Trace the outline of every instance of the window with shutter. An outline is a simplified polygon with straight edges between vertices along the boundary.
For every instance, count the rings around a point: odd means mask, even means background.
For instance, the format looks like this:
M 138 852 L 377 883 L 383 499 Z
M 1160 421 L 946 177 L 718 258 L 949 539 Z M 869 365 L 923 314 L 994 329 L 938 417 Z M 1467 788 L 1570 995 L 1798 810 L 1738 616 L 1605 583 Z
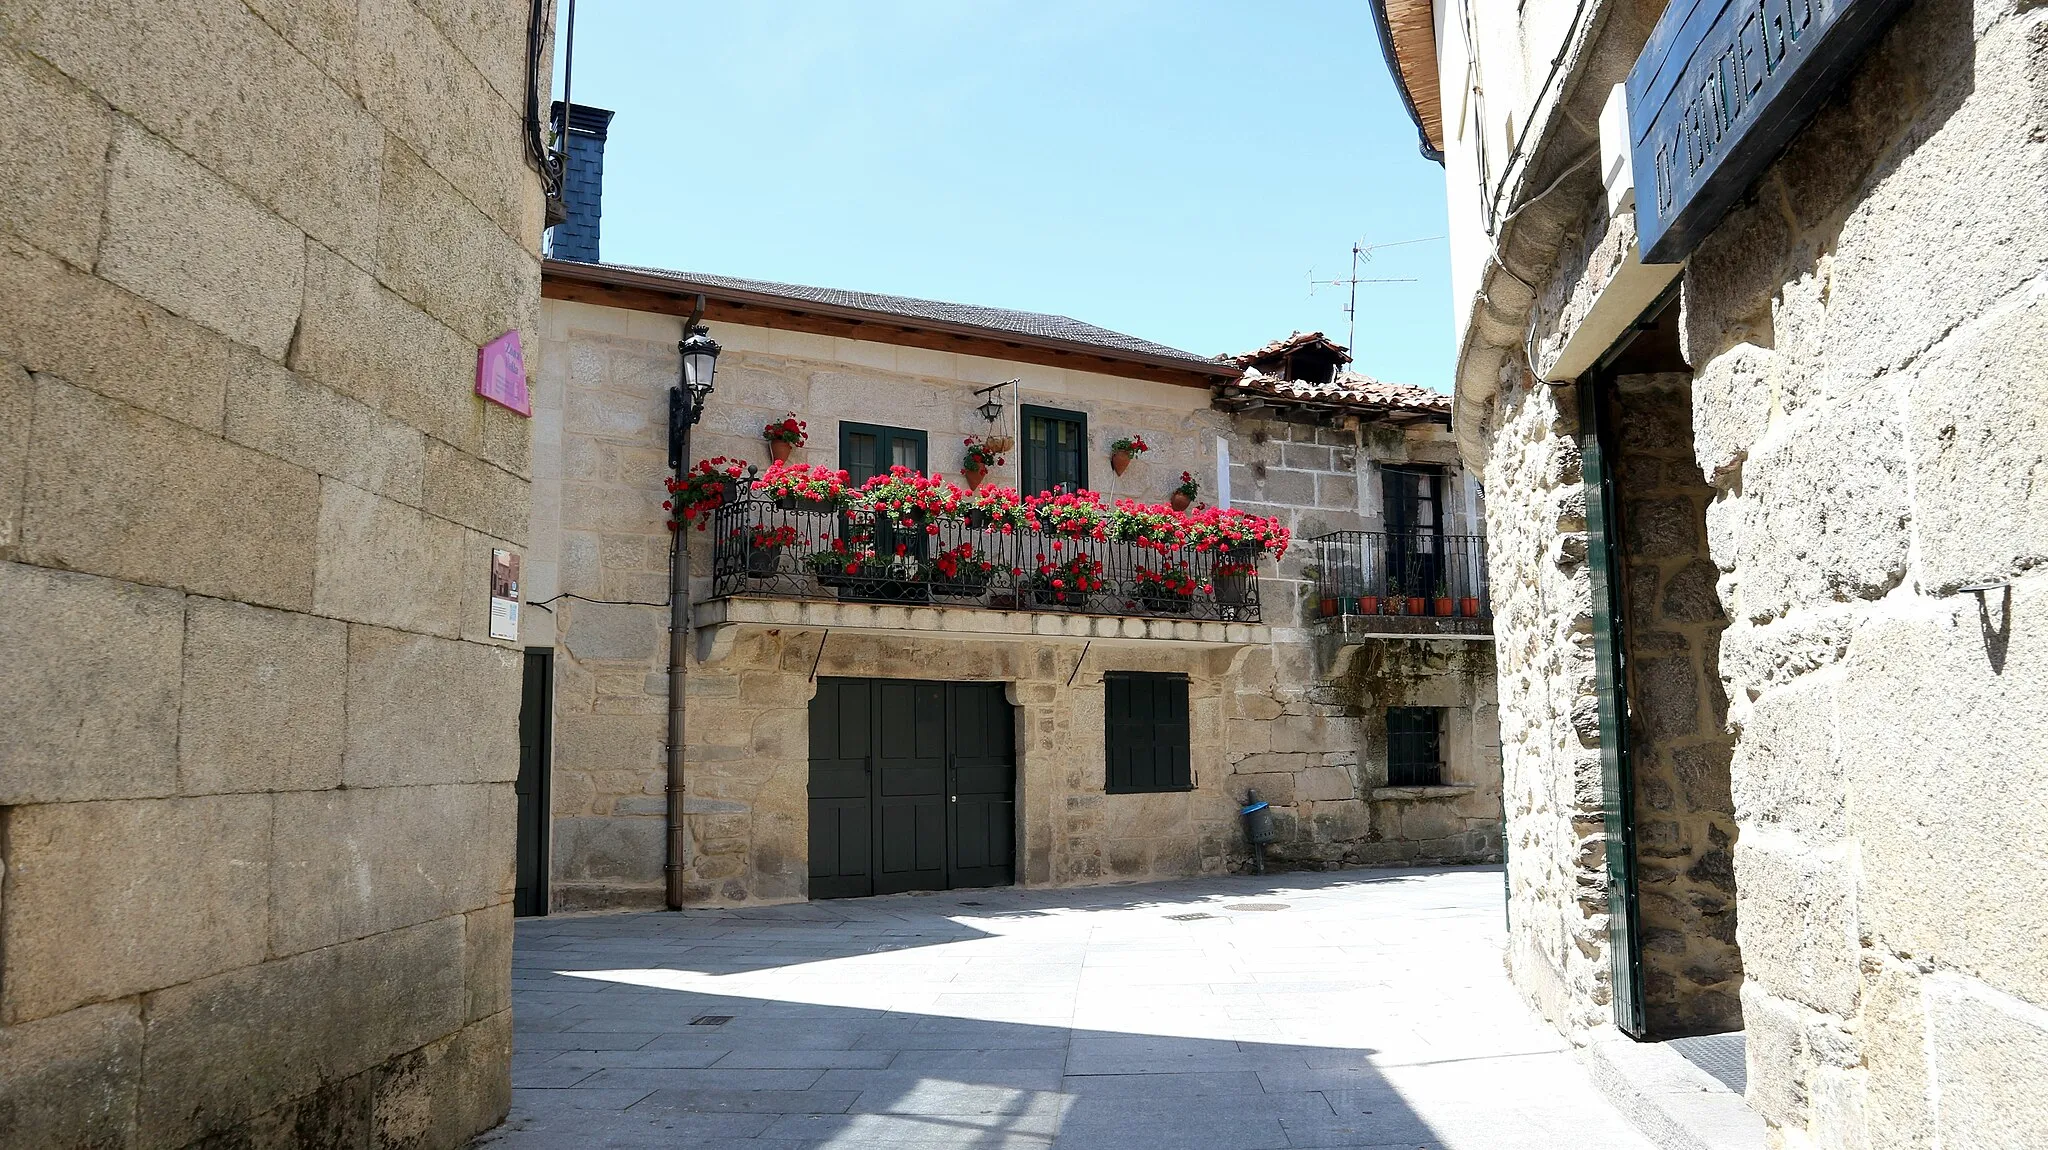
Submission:
M 1073 491 L 1085 488 L 1088 482 L 1086 417 L 1084 413 L 1023 405 L 1021 411 L 1024 432 L 1022 465 L 1023 493 L 1028 496 L 1057 488 Z
M 1181 675 L 1131 672 L 1105 673 L 1106 759 L 1105 791 L 1112 794 L 1189 790 L 1192 786 L 1187 678 Z

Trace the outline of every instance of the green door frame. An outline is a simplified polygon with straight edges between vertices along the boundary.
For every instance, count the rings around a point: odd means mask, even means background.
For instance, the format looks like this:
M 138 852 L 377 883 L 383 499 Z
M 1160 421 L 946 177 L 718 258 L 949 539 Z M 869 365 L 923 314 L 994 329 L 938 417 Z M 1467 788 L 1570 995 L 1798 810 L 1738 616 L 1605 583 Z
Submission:
M 1616 439 L 1610 383 L 1598 368 L 1579 380 L 1580 449 L 1587 518 L 1588 564 L 1592 585 L 1593 630 L 1602 776 L 1602 808 L 1608 877 L 1609 927 L 1613 1015 L 1617 1028 L 1639 1041 L 1645 1037 L 1635 834 L 1633 781 L 1628 739 L 1628 704 L 1625 661 L 1626 628 L 1622 604 L 1623 583 L 1620 559 L 1621 522 L 1612 466 Z

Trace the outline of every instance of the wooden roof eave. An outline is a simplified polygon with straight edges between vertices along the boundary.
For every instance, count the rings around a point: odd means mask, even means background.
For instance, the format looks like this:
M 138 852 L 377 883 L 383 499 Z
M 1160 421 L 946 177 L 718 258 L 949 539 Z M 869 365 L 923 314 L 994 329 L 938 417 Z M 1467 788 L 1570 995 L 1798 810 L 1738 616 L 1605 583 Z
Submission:
M 1219 363 L 1212 367 L 1195 361 L 939 320 L 868 310 L 573 261 L 546 260 L 543 265 L 542 297 L 663 314 L 690 315 L 699 294 L 706 298 L 705 319 L 947 351 L 1208 389 L 1242 374 L 1235 365 Z

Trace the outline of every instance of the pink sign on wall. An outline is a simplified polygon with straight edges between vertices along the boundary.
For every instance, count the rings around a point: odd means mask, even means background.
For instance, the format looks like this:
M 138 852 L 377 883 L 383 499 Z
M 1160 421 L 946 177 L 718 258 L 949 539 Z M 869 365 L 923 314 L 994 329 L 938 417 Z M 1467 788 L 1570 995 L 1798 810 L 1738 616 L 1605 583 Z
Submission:
M 524 369 L 519 330 L 513 329 L 484 345 L 479 352 L 476 393 L 523 416 L 532 417 L 531 400 Z

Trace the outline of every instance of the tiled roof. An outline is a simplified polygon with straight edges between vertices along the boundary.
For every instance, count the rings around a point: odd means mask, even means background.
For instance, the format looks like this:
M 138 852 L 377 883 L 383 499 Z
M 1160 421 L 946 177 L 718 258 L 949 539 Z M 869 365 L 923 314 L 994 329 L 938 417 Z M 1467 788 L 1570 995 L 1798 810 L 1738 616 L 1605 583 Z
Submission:
M 1253 351 L 1227 357 L 1230 361 L 1242 366 L 1278 359 L 1301 348 L 1321 344 L 1338 358 L 1340 363 L 1348 363 L 1351 358 L 1349 351 L 1342 345 L 1337 345 L 1320 332 L 1296 332 L 1285 338 L 1275 340 Z
M 1176 361 L 1213 371 L 1219 367 L 1219 360 L 1104 328 L 1064 316 L 846 290 L 616 264 L 600 264 L 596 266 L 710 288 L 720 288 L 793 301 L 984 329 L 996 337 L 1009 334 L 1052 340 Z
M 1324 404 L 1366 412 L 1410 412 L 1448 417 L 1451 411 L 1452 396 L 1413 384 L 1382 382 L 1360 374 L 1343 372 L 1331 384 L 1283 380 L 1248 370 L 1231 388 L 1241 394 L 1302 403 Z

